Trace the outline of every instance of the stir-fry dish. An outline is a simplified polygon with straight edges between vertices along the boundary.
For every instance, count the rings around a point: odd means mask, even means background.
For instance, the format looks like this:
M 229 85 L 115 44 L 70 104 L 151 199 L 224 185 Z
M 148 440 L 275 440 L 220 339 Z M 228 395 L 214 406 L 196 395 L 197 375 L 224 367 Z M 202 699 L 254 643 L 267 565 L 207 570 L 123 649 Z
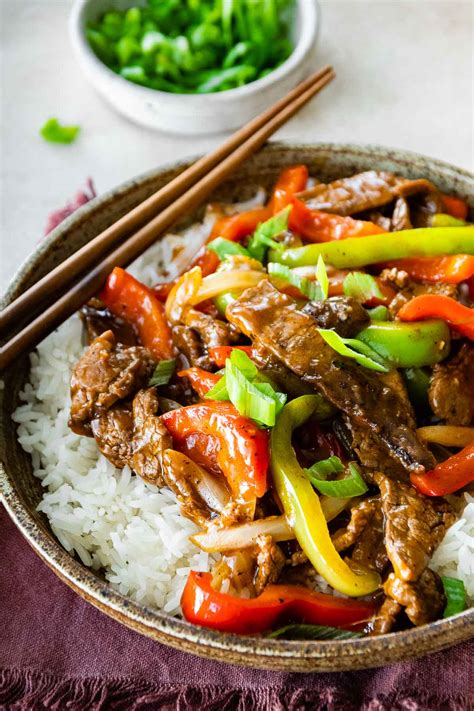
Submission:
M 147 287 L 121 268 L 114 269 L 100 294 L 81 311 L 89 345 L 72 372 L 70 426 L 76 434 L 94 437 L 102 454 L 118 468 L 129 467 L 149 484 L 172 489 L 183 513 L 200 528 L 191 540 L 198 548 L 215 554 L 214 570 L 189 574 L 181 600 L 182 614 L 187 621 L 226 632 L 294 638 L 346 638 L 414 627 L 462 611 L 467 604 L 463 581 L 439 575 L 430 568 L 431 557 L 462 510 L 463 496 L 474 480 L 474 226 L 468 223 L 468 206 L 463 200 L 443 194 L 427 179 L 410 180 L 387 172 L 370 171 L 324 184 L 309 176 L 304 164 L 283 170 L 266 205 L 248 211 L 221 215 L 190 268 L 173 282 Z

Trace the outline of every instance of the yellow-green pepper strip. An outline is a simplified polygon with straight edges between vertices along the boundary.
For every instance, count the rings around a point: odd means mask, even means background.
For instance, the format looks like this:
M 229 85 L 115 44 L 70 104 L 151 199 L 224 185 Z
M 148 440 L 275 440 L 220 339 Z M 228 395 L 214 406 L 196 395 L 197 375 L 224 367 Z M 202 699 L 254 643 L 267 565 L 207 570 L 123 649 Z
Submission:
M 433 256 L 455 254 L 474 254 L 474 225 L 455 227 L 442 227 L 422 228 L 341 240 L 308 245 L 280 252 L 271 250 L 269 260 L 283 264 L 292 268 L 316 264 L 321 254 L 326 264 L 330 264 L 337 268 L 356 268 L 371 264 L 409 257 Z
M 410 323 L 406 322 L 373 321 L 370 325 L 357 334 L 357 339 L 362 341 L 394 367 L 399 368 L 421 367 L 433 365 L 441 361 L 449 354 L 450 346 L 450 333 L 447 324 L 443 321 L 437 319 Z
M 468 225 L 468 222 L 444 213 L 437 213 L 432 216 L 431 221 L 431 227 L 457 227 L 464 226 Z
M 271 466 L 274 484 L 288 520 L 300 545 L 316 570 L 335 590 L 352 597 L 364 596 L 373 592 L 380 586 L 380 576 L 371 570 L 358 574 L 345 563 L 336 550 L 330 536 L 329 531 L 319 498 L 298 462 L 291 443 L 292 431 L 301 425 L 312 415 L 318 401 L 316 395 L 305 395 L 286 404 L 278 416 L 271 434 Z

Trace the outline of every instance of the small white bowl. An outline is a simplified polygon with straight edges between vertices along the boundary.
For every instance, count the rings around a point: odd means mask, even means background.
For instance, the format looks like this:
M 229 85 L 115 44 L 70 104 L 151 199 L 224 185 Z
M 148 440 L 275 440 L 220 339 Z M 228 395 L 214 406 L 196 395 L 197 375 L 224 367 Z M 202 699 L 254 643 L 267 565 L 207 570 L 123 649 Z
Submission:
M 238 88 L 211 94 L 174 94 L 143 87 L 126 80 L 108 68 L 95 54 L 86 39 L 84 31 L 86 24 L 112 8 L 125 9 L 140 2 L 129 0 L 75 0 L 70 17 L 69 28 L 72 44 L 77 58 L 86 76 L 101 95 L 121 113 L 133 121 L 147 127 L 174 133 L 190 135 L 206 134 L 231 130 L 243 125 L 280 98 L 309 73 L 313 59 L 319 23 L 317 0 L 296 0 L 296 10 L 293 31 L 294 50 L 288 59 L 272 72 L 263 78 Z

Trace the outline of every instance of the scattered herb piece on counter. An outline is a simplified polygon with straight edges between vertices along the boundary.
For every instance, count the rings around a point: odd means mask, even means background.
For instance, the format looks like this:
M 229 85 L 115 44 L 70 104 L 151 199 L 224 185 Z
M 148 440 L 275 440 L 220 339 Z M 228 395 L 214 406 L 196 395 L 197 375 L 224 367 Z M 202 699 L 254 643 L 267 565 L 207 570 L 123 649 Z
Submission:
M 327 626 L 304 624 L 290 624 L 271 632 L 267 637 L 277 639 L 300 640 L 322 640 L 326 639 L 339 640 L 363 637 L 363 633 Z
M 450 577 L 444 576 L 441 578 L 443 585 L 447 601 L 447 603 L 443 615 L 444 619 L 461 612 L 465 609 L 466 603 L 466 592 L 463 580 Z
M 80 126 L 64 126 L 60 124 L 57 118 L 49 118 L 40 130 L 40 134 L 46 141 L 54 143 L 70 144 L 74 142 L 80 130 Z
M 116 73 L 131 81 L 150 88 L 171 93 L 210 93 L 236 88 L 265 76 L 288 58 L 293 49 L 290 33 L 294 0 L 240 0 L 236 2 L 217 0 L 205 0 L 189 2 L 177 2 L 173 0 L 148 0 L 143 6 L 105 12 L 97 21 L 87 23 L 85 35 L 97 57 Z

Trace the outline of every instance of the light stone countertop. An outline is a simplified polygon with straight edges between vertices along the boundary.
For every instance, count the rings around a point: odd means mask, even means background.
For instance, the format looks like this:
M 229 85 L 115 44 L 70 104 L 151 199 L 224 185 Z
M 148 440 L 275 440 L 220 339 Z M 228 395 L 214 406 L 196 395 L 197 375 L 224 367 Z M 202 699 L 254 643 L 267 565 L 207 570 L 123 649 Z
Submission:
M 72 56 L 67 34 L 68 0 L 0 0 L 2 45 L 1 90 L 2 147 L 1 156 L 1 284 L 2 288 L 42 236 L 48 213 L 71 198 L 90 175 L 100 193 L 133 176 L 160 165 L 203 152 L 216 145 L 223 137 L 185 138 L 153 132 L 131 124 L 103 103 L 86 81 Z M 338 79 L 274 137 L 280 139 L 374 143 L 417 151 L 474 171 L 474 4 L 469 0 L 321 0 L 322 24 L 319 39 L 318 65 L 334 64 Z M 83 129 L 79 138 L 72 146 L 50 145 L 38 136 L 39 127 L 52 115 L 67 123 L 79 123 Z

